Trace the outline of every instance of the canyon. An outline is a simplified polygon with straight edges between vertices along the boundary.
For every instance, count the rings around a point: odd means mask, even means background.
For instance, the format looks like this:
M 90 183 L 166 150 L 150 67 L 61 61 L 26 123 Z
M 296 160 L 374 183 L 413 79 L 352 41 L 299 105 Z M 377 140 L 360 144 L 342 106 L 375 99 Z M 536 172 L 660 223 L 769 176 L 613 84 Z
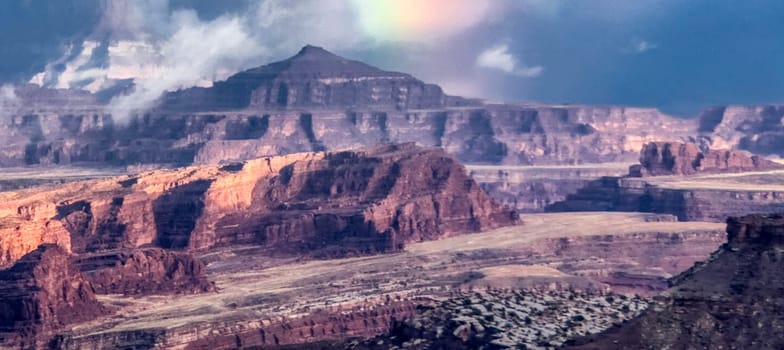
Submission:
M 708 109 L 693 118 L 675 118 L 652 108 L 521 103 L 498 103 L 448 95 L 437 85 L 425 83 L 407 74 L 387 71 L 332 54 L 321 47 L 307 46 L 288 59 L 240 72 L 211 86 L 168 92 L 149 110 L 112 116 L 108 111 L 106 98 L 83 91 L 50 89 L 29 85 L 18 86 L 15 91 L 21 102 L 0 109 L 0 166 L 10 172 L 30 173 L 27 169 L 88 169 L 86 176 L 100 177 L 181 166 L 228 164 L 256 158 L 305 152 L 336 151 L 384 144 L 414 142 L 423 147 L 439 147 L 467 166 L 483 188 L 497 200 L 526 213 L 585 208 L 577 197 L 603 186 L 602 177 L 620 177 L 627 174 L 624 168 L 636 163 L 646 144 L 689 144 L 683 159 L 701 157 L 701 169 L 712 166 L 718 172 L 726 171 L 728 157 L 744 150 L 759 154 L 755 161 L 769 164 L 762 156 L 783 156 L 774 136 L 783 132 L 784 108 L 777 106 L 727 106 Z M 762 198 L 764 202 L 775 202 L 780 193 L 767 191 L 754 192 L 722 192 L 697 194 L 699 204 L 728 199 L 741 210 L 707 208 L 696 214 L 681 208 L 652 211 L 675 214 L 683 220 L 723 220 L 726 216 L 779 209 L 775 204 L 754 205 L 736 197 Z M 68 177 L 45 179 L 37 175 L 0 180 L 0 188 L 15 189 L 52 182 L 62 182 Z M 690 198 L 690 193 L 662 189 L 645 194 L 673 208 Z M 626 206 L 586 198 L 602 210 L 647 210 L 644 205 Z M 684 163 L 689 175 L 703 175 L 707 173 Z M 751 161 L 740 170 L 761 170 Z M 561 204 L 571 195 L 576 197 L 567 205 Z M 615 187 L 626 187 L 625 180 Z
M 710 333 L 738 325 L 724 322 L 733 309 L 749 320 L 778 301 L 772 299 L 780 217 L 759 215 L 727 220 L 738 215 L 784 211 L 784 165 L 773 158 L 782 154 L 784 108 L 777 106 L 714 107 L 691 119 L 672 117 L 652 108 L 492 102 L 448 95 L 437 85 L 340 57 L 316 46 L 306 46 L 291 58 L 241 72 L 210 86 L 167 92 L 152 109 L 111 115 L 106 97 L 83 91 L 17 86 L 14 92 L 22 103 L 0 106 L 0 297 L 0 348 L 133 349 L 328 348 L 363 349 L 472 347 L 547 349 L 563 346 L 624 348 L 707 346 L 776 348 L 779 341 L 756 342 L 760 334 L 741 326 L 731 337 Z M 748 279 L 761 266 L 762 281 Z M 776 320 L 765 323 L 767 332 L 775 332 Z M 750 301 L 768 297 L 760 306 Z

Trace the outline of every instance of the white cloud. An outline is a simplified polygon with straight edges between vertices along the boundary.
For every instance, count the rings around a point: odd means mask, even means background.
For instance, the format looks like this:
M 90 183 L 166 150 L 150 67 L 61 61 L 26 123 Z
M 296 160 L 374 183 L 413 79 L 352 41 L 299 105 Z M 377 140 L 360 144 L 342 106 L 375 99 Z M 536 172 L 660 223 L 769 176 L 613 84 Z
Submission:
M 173 26 L 178 29 L 166 40 L 154 46 L 154 51 L 143 45 L 125 44 L 125 50 L 120 49 L 124 55 L 115 56 L 117 60 L 126 60 L 124 64 L 117 64 L 109 71 L 117 77 L 131 77 L 136 75 L 134 90 L 129 94 L 116 97 L 110 103 L 110 110 L 113 115 L 124 116 L 135 110 L 149 108 L 166 91 L 189 87 L 227 78 L 215 76 L 219 72 L 226 72 L 222 68 L 231 67 L 230 71 L 235 71 L 254 58 L 261 56 L 265 49 L 251 39 L 240 18 L 226 16 L 207 22 L 201 22 L 193 11 L 177 11 L 172 16 Z
M 18 107 L 21 102 L 20 98 L 16 94 L 14 86 L 9 84 L 0 86 L 0 108 Z
M 645 40 L 639 39 L 635 39 L 632 43 L 634 51 L 638 53 L 642 53 L 648 51 L 658 48 L 658 44 L 657 43 L 653 43 Z
M 98 72 L 92 72 L 80 69 L 88 63 L 92 57 L 94 50 L 98 47 L 100 43 L 93 41 L 85 41 L 82 45 L 82 50 L 78 55 L 66 63 L 64 71 L 57 76 L 55 86 L 57 88 L 69 88 L 73 82 L 77 82 L 94 77 Z
M 103 3 L 104 13 L 92 36 L 103 40 L 87 39 L 79 46 L 66 48 L 63 56 L 49 63 L 44 70 L 31 78 L 30 82 L 43 86 L 59 88 L 76 88 L 96 92 L 110 87 L 124 79 L 133 79 L 135 88 L 127 95 L 117 97 L 110 102 L 109 111 L 120 119 L 134 111 L 149 108 L 164 92 L 194 86 L 210 86 L 213 81 L 223 80 L 238 71 L 289 55 L 309 43 L 337 49 L 357 46 L 364 36 L 357 28 L 354 10 L 349 2 L 337 0 L 305 0 L 294 2 L 279 0 L 260 0 L 250 6 L 249 11 L 236 15 L 227 14 L 210 21 L 201 20 L 193 10 L 178 10 L 170 13 L 168 0 L 107 0 Z
M 517 58 L 509 52 L 509 48 L 507 44 L 502 44 L 487 49 L 480 53 L 476 60 L 476 65 L 481 68 L 486 68 L 499 70 L 506 73 L 522 77 L 526 77 L 530 78 L 540 76 L 543 72 L 545 67 L 539 66 L 527 66 L 520 64 Z

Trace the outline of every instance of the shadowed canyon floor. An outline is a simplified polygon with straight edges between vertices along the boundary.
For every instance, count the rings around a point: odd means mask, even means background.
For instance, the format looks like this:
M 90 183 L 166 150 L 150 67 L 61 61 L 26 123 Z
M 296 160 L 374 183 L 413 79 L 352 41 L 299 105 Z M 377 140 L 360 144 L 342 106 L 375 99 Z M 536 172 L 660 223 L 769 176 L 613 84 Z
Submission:
M 99 296 L 99 300 L 119 309 L 114 315 L 76 326 L 61 339 L 61 345 L 68 348 L 143 345 L 178 347 L 200 343 L 222 348 L 244 345 L 271 345 L 373 335 L 389 327 L 392 317 L 399 319 L 416 314 L 413 306 L 447 298 L 452 291 L 493 288 L 575 289 L 596 291 L 629 291 L 650 292 L 663 288 L 663 279 L 684 270 L 705 257 L 724 240 L 724 224 L 660 221 L 663 217 L 647 214 L 603 213 L 531 214 L 524 225 L 409 245 L 403 252 L 376 256 L 326 260 L 299 261 L 295 258 L 272 258 L 255 247 L 221 249 L 201 256 L 208 263 L 208 277 L 216 283 L 218 292 L 177 297 L 153 296 L 129 299 L 121 296 Z M 328 324 L 318 324 L 313 315 L 324 313 L 369 319 L 367 312 L 392 308 L 395 312 L 373 320 L 374 328 L 365 323 L 340 326 L 341 321 L 334 316 Z M 311 320 L 298 328 L 298 320 Z M 263 342 L 258 336 L 267 332 Z

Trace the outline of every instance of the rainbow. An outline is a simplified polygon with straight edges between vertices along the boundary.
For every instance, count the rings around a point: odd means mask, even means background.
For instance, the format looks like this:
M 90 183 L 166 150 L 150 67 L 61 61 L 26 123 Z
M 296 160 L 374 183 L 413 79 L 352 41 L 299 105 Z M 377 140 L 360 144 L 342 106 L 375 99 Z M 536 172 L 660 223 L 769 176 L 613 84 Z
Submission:
M 352 0 L 358 16 L 360 24 L 365 34 L 376 39 L 385 40 L 419 40 L 425 38 L 434 38 L 455 33 L 467 28 L 481 20 L 488 11 L 490 6 L 489 1 L 479 0 Z

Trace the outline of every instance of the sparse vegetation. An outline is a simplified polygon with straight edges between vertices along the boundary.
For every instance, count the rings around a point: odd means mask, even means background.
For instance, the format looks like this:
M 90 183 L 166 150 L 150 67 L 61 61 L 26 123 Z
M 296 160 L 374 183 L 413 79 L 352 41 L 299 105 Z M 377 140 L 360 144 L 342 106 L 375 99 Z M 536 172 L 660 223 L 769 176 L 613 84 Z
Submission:
M 570 338 L 597 333 L 620 321 L 632 318 L 647 308 L 647 301 L 637 296 L 620 298 L 610 295 L 571 291 L 531 290 L 522 291 L 502 290 L 490 290 L 483 293 L 461 294 L 439 302 L 440 307 L 431 309 L 396 327 L 389 335 L 380 337 L 371 341 L 385 340 L 389 349 L 447 348 L 456 346 L 471 347 L 477 345 L 500 349 L 550 349 L 561 345 Z M 605 306 L 598 310 L 593 309 L 589 305 L 600 303 Z M 593 310 L 589 317 L 582 313 L 587 309 Z M 437 334 L 434 329 L 447 329 Z M 618 310 L 627 310 L 621 317 Z

